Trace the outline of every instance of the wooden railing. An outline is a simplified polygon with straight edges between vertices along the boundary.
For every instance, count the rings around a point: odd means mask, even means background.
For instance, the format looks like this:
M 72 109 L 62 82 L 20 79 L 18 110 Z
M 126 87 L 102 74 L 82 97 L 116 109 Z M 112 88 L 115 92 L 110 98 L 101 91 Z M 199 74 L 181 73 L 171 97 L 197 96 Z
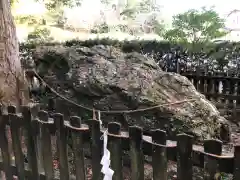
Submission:
M 182 72 L 181 75 L 185 76 L 193 83 L 197 90 L 203 94 L 216 105 L 217 108 L 221 111 L 222 115 L 227 115 L 232 120 L 240 121 L 239 117 L 240 113 L 240 76 L 232 74 L 230 75 L 226 73 L 215 73 L 193 72 Z
M 102 177 L 101 172 L 102 141 L 100 137 L 106 129 L 101 128 L 99 120 L 89 120 L 83 125 L 80 118 L 75 116 L 71 117 L 69 121 L 65 121 L 62 114 L 58 113 L 52 115 L 45 111 L 39 111 L 37 117 L 32 116 L 30 107 L 26 106 L 22 107 L 21 113 L 16 113 L 16 108 L 13 106 L 9 106 L 6 113 L 1 112 L 0 117 L 1 117 L 0 144 L 1 153 L 0 170 L 4 172 L 7 180 L 13 179 L 13 175 L 17 176 L 19 180 L 30 179 L 45 179 L 49 180 L 56 179 L 66 180 L 70 179 L 70 175 L 68 165 L 67 144 L 72 144 L 72 149 L 74 156 L 75 173 L 74 174 L 76 180 L 86 180 L 85 157 L 83 144 L 87 143 L 90 144 L 92 171 L 92 179 L 96 180 Z M 206 173 L 203 175 L 207 179 L 214 179 L 219 172 L 224 172 L 233 174 L 234 180 L 240 180 L 240 146 L 236 146 L 234 155 L 226 155 L 222 154 L 222 142 L 218 140 L 205 140 L 203 150 L 199 150 L 196 145 L 193 145 L 193 139 L 190 135 L 182 134 L 178 135 L 176 144 L 172 143 L 169 145 L 166 134 L 164 131 L 158 129 L 151 132 L 151 136 L 144 136 L 141 127 L 130 126 L 128 132 L 121 131 L 121 124 L 114 122 L 108 124 L 108 146 L 111 153 L 111 167 L 114 171 L 113 180 L 123 180 L 123 161 L 122 152 L 127 151 L 130 157 L 131 180 L 144 180 L 144 155 L 152 156 L 153 180 L 167 180 L 167 167 L 168 159 L 177 162 L 177 178 L 180 180 L 193 180 L 193 165 L 204 169 Z M 59 168 L 60 174 L 60 178 L 54 177 L 51 136 L 56 138 L 57 154 L 60 166 Z M 21 134 L 25 135 L 27 151 L 27 163 L 24 162 L 23 147 L 21 141 Z M 12 146 L 16 162 L 12 162 L 11 154 L 9 152 L 9 142 Z M 7 137 L 6 128 L 10 126 L 11 140 Z M 37 150 L 40 136 L 41 149 Z M 43 172 L 39 172 L 39 166 L 43 166 Z M 42 164 L 39 165 L 39 158 L 42 158 Z M 69 142 L 68 136 L 71 136 L 71 142 Z

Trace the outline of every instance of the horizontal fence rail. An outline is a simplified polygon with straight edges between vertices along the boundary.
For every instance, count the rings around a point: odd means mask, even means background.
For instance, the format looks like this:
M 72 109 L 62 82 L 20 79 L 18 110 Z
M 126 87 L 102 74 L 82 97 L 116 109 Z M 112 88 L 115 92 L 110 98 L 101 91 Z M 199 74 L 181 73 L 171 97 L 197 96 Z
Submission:
M 16 108 L 10 105 L 6 113 L 0 112 L 1 121 L 0 128 L 0 145 L 1 153 L 0 170 L 3 171 L 7 180 L 13 179 L 13 175 L 17 176 L 19 180 L 30 179 L 44 179 L 48 180 L 57 179 L 66 180 L 70 179 L 68 163 L 68 148 L 69 140 L 68 136 L 71 136 L 71 141 L 74 160 L 73 158 L 75 169 L 74 176 L 76 180 L 82 180 L 86 179 L 86 175 L 84 145 L 86 143 L 90 144 L 92 171 L 92 179 L 97 180 L 102 177 L 100 163 L 102 155 L 102 141 L 100 137 L 107 130 L 100 126 L 99 120 L 88 120 L 86 125 L 81 123 L 81 118 L 76 116 L 72 116 L 69 121 L 65 121 L 62 114 L 56 113 L 50 118 L 48 112 L 42 110 L 38 112 L 37 118 L 32 116 L 30 107 L 26 106 L 21 108 L 21 113 L 16 113 Z M 130 157 L 131 179 L 138 180 L 144 180 L 144 155 L 152 156 L 153 179 L 156 180 L 162 179 L 167 180 L 167 166 L 168 160 L 177 162 L 177 178 L 180 180 L 193 180 L 193 166 L 197 166 L 205 170 L 204 179 L 214 179 L 219 172 L 232 173 L 234 180 L 240 180 L 240 146 L 235 146 L 235 152 L 231 156 L 223 155 L 222 150 L 222 142 L 218 140 L 208 140 L 204 141 L 203 151 L 199 150 L 193 143 L 193 137 L 186 134 L 181 134 L 177 136 L 177 143 L 168 144 L 166 132 L 158 129 L 151 132 L 151 136 L 144 136 L 142 128 L 134 126 L 130 126 L 128 132 L 122 131 L 119 123 L 113 122 L 108 124 L 108 147 L 111 154 L 111 167 L 114 171 L 113 180 L 123 180 L 123 159 L 122 157 L 123 151 L 127 151 Z M 60 175 L 58 179 L 54 175 L 51 139 L 52 135 L 56 137 L 57 154 L 59 161 L 59 167 Z M 24 160 L 24 155 L 21 142 L 21 134 L 25 135 L 27 150 L 27 164 Z M 9 146 L 10 142 L 12 145 L 15 161 L 12 161 Z M 10 126 L 11 138 L 11 142 L 8 140 L 6 128 Z M 40 135 L 40 151 L 38 148 L 38 138 Z M 40 166 L 42 166 L 43 172 L 40 171 Z M 41 164 L 38 163 L 41 158 Z

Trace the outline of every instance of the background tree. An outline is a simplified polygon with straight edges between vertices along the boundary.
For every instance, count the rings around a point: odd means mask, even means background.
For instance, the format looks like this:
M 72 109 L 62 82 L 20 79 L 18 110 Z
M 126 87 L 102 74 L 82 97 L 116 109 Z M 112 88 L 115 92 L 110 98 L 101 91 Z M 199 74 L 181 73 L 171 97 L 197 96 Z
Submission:
M 137 2 L 134 0 L 128 0 L 126 4 L 125 3 L 123 8 L 122 6 L 122 10 L 121 14 L 122 16 L 126 16 L 128 18 L 136 18 L 137 15 L 143 13 L 145 14 L 148 13 L 152 12 L 159 13 L 161 8 L 160 7 L 160 6 L 154 3 L 150 0 L 145 0 L 137 1 Z
M 224 60 L 226 55 L 221 51 L 213 52 L 211 46 L 213 40 L 220 38 L 226 35 L 228 32 L 224 29 L 225 25 L 225 20 L 221 18 L 217 12 L 212 8 L 207 9 L 203 7 L 201 10 L 197 10 L 193 9 L 177 15 L 173 17 L 172 28 L 166 31 L 164 35 L 164 38 L 175 43 L 179 43 L 187 49 L 191 58 L 191 61 L 195 62 L 197 59 L 197 64 L 198 68 L 207 58 L 208 63 L 213 62 L 215 59 L 222 68 L 228 62 Z
M 77 6 L 81 6 L 82 0 L 43 0 L 43 1 L 45 5 L 48 10 L 51 10 L 62 7 L 63 6 L 73 7 Z M 40 0 L 35 0 L 38 1 Z
M 178 41 L 196 43 L 208 42 L 214 39 L 216 39 L 224 36 L 229 32 L 227 32 L 223 29 L 225 26 L 225 20 L 219 17 L 219 15 L 214 9 L 210 8 L 211 9 L 202 8 L 201 10 L 197 10 L 193 9 L 183 13 L 177 15 L 173 17 L 172 27 L 173 28 L 169 30 L 164 34 L 164 38 L 171 41 Z
M 153 32 L 161 36 L 162 36 L 163 33 L 165 29 L 164 21 L 162 20 L 160 16 L 161 14 L 161 7 L 157 4 L 153 2 L 155 1 L 149 0 L 140 0 L 142 1 L 129 0 L 124 6 L 120 14 L 123 18 L 124 19 L 128 20 L 132 20 L 134 21 L 140 17 L 138 16 L 142 15 L 143 18 L 141 23 L 143 23 L 138 27 L 146 27 L 146 26 L 150 28 L 151 30 L 151 32 Z M 142 28 L 141 31 L 144 31 L 144 28 Z

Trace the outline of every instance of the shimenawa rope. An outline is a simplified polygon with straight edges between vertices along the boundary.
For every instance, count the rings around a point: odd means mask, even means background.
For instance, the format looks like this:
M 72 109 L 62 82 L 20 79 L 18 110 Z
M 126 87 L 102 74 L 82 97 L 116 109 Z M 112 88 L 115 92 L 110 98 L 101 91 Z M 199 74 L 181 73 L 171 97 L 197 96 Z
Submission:
M 36 71 L 34 71 L 35 76 L 39 78 L 38 79 L 42 81 L 42 83 L 46 85 L 51 91 L 59 97 L 68 102 L 76 106 L 84 109 L 89 111 L 93 111 L 93 109 L 102 113 L 109 114 L 115 114 L 130 113 L 141 112 L 151 110 L 160 107 L 164 107 L 172 105 L 185 103 L 188 102 L 196 101 L 198 100 L 197 98 L 193 99 L 188 99 L 180 101 L 169 103 L 160 104 L 155 106 L 150 107 L 141 109 L 129 110 L 114 110 L 112 111 L 98 110 L 94 108 L 90 108 L 79 104 L 67 98 L 60 94 L 48 84 L 46 83 Z

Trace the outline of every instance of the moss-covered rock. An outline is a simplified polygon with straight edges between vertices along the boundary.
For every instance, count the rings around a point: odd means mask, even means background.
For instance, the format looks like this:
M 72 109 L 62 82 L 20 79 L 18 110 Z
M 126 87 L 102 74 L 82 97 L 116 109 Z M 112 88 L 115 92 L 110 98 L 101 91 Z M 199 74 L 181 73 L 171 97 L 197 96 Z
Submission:
M 153 59 L 146 57 L 136 52 L 125 53 L 118 48 L 102 45 L 97 45 L 90 47 L 78 46 L 67 47 L 59 45 L 60 46 L 40 46 L 35 49 L 34 54 L 37 66 L 37 70 L 44 78 L 56 91 L 75 102 L 88 107 L 106 111 L 136 110 L 169 103 L 177 103 L 175 104 L 160 106 L 149 110 L 131 113 L 119 113 L 113 114 L 103 113 L 102 118 L 105 123 L 116 120 L 121 122 L 125 129 L 130 125 L 138 125 L 142 127 L 147 131 L 152 129 L 159 128 L 167 130 L 169 137 L 174 139 L 176 134 L 184 132 L 194 135 L 199 141 L 208 138 L 220 138 L 225 140 L 229 140 L 229 127 L 228 123 L 219 113 L 215 106 L 210 103 L 203 95 L 196 91 L 195 87 L 187 78 L 175 73 L 168 73 L 161 70 L 156 64 Z M 90 117 L 92 112 L 82 109 L 63 100 L 58 100 L 57 105 L 58 110 L 67 115 L 75 115 L 77 114 L 86 118 Z M 187 100 L 181 104 L 176 102 Z

